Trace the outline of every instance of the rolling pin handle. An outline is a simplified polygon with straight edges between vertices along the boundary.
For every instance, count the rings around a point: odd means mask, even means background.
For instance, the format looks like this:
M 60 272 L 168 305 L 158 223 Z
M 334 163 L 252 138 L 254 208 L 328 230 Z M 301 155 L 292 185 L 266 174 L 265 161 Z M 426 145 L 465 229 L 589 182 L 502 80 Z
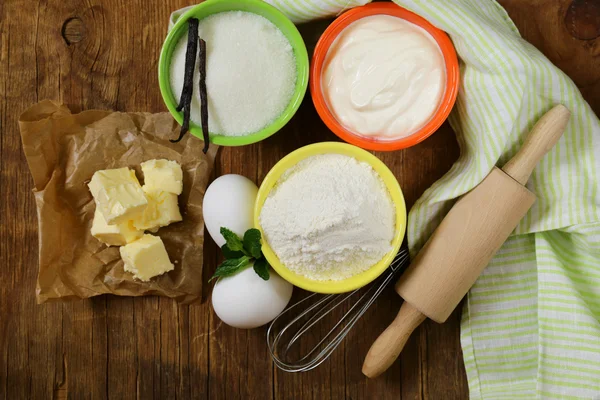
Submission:
M 525 185 L 537 164 L 555 145 L 562 136 L 565 130 L 571 115 L 570 111 L 564 105 L 560 104 L 555 106 L 540 118 L 526 138 L 524 143 L 519 152 L 501 169 L 508 175 L 524 186 Z
M 405 301 L 402 305 L 398 314 L 394 320 L 377 339 L 370 348 L 363 364 L 362 370 L 363 374 L 370 378 L 374 378 L 388 369 L 397 358 L 414 330 L 426 319 L 426 316 L 409 303 Z

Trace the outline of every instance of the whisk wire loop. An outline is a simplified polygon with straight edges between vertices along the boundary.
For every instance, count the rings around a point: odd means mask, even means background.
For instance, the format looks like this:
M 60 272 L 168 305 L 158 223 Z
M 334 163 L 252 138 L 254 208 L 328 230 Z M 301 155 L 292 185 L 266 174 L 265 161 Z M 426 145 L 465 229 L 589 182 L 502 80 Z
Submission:
M 390 283 L 394 280 L 408 262 L 409 258 L 407 249 L 402 249 L 397 255 L 391 265 L 377 281 L 373 282 L 370 286 L 322 338 L 303 355 L 293 361 L 289 360 L 289 354 L 294 345 L 301 347 L 301 338 L 336 309 L 347 302 L 363 288 L 349 293 L 323 295 L 314 293 L 299 301 L 285 310 L 271 322 L 267 331 L 267 341 L 270 354 L 276 366 L 280 369 L 287 372 L 304 372 L 314 369 L 328 358 L 347 335 L 356 323 Z M 279 328 L 283 321 L 288 318 L 292 318 L 289 322 Z

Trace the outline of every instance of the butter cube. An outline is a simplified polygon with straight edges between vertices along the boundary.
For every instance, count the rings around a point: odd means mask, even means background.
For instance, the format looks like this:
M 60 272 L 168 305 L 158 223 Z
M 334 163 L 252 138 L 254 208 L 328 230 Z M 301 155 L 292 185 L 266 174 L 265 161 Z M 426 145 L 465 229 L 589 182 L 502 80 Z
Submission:
M 148 203 L 145 195 L 135 175 L 134 171 L 127 168 L 121 168 L 117 169 L 103 170 L 95 172 L 88 186 L 94 198 L 97 207 L 108 224 L 115 224 L 127 221 L 132 219 L 139 214 L 144 211 Z
M 109 225 L 104 218 L 101 212 L 96 208 L 91 230 L 91 234 L 101 242 L 111 246 L 121 246 L 134 241 L 142 237 L 143 235 L 143 231 L 136 229 L 133 224 L 133 221 L 127 221 L 117 224 Z
M 182 181 L 182 171 L 181 167 L 177 162 L 164 159 L 155 159 L 141 163 L 141 167 L 144 175 L 144 187 L 148 192 L 161 191 L 172 193 L 178 195 L 182 193 L 183 184 Z
M 152 278 L 174 269 L 174 265 L 170 261 L 163 242 L 160 237 L 146 234 L 141 238 L 120 248 L 120 253 L 124 263 L 124 269 L 134 275 L 134 278 L 144 281 L 148 281 Z
M 141 214 L 133 220 L 133 224 L 136 229 L 145 230 L 156 232 L 158 228 L 166 226 L 174 222 L 182 221 L 182 217 L 178 205 L 178 196 L 172 193 L 161 191 L 148 192 L 145 185 L 144 188 L 148 201 L 148 205 L 142 214 Z

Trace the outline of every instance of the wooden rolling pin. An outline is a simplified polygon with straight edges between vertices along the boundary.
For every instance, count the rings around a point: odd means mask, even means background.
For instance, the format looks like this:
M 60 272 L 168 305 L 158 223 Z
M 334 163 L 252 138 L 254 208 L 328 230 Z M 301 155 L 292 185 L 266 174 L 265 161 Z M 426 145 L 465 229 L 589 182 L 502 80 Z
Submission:
M 386 370 L 397 358 L 411 334 L 427 317 L 439 323 L 445 322 L 489 262 L 535 201 L 535 195 L 526 189 L 525 185 L 537 163 L 561 138 L 570 117 L 569 109 L 561 105 L 557 105 L 543 116 L 532 129 L 520 150 L 501 170 L 495 167 L 485 179 L 474 189 L 460 198 L 398 281 L 395 288 L 404 301 L 396 318 L 372 345 L 364 361 L 362 372 L 369 377 L 377 376 Z

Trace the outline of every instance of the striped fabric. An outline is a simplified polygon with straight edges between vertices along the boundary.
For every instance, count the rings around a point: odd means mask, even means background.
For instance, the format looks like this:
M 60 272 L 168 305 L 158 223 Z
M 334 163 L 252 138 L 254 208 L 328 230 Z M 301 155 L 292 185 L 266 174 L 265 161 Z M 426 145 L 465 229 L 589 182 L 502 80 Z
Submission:
M 522 39 L 502 7 L 493 1 L 469 0 L 439 1 L 398 1 L 405 7 L 423 16 L 450 34 L 462 61 L 461 70 L 462 85 L 456 106 L 450 118 L 461 147 L 461 157 L 449 172 L 424 193 L 411 210 L 409 216 L 408 239 L 413 254 L 422 246 L 457 197 L 471 189 L 480 182 L 494 165 L 502 165 L 515 154 L 535 121 L 556 103 L 564 103 L 573 113 L 567 132 L 557 146 L 542 160 L 526 186 L 539 197 L 536 203 L 478 280 L 467 296 L 463 310 L 461 340 L 472 399 L 563 398 L 600 398 L 600 202 L 597 172 L 600 166 L 600 123 L 570 79 L 553 65 L 537 50 Z
M 364 5 L 372 1 L 370 0 L 264 0 L 273 5 L 285 13 L 290 19 L 296 23 L 304 22 L 320 18 L 337 16 L 344 11 L 354 7 Z
M 598 172 L 600 165 L 600 122 L 569 78 L 549 62 L 539 51 L 522 39 L 503 8 L 493 0 L 393 0 L 402 6 L 424 17 L 450 35 L 461 59 L 461 87 L 456 105 L 449 120 L 456 133 L 461 150 L 460 158 L 446 175 L 425 192 L 409 212 L 408 239 L 413 256 L 427 239 L 457 198 L 477 185 L 495 165 L 502 165 L 516 153 L 534 122 L 555 104 L 564 103 L 573 113 L 567 132 L 557 145 L 539 164 L 526 186 L 538 196 L 537 202 L 504 245 L 467 295 L 463 310 L 461 340 L 472 399 L 516 399 L 523 398 L 600 399 L 600 202 Z M 296 22 L 337 14 L 345 9 L 368 1 L 324 0 L 266 0 L 278 7 Z

